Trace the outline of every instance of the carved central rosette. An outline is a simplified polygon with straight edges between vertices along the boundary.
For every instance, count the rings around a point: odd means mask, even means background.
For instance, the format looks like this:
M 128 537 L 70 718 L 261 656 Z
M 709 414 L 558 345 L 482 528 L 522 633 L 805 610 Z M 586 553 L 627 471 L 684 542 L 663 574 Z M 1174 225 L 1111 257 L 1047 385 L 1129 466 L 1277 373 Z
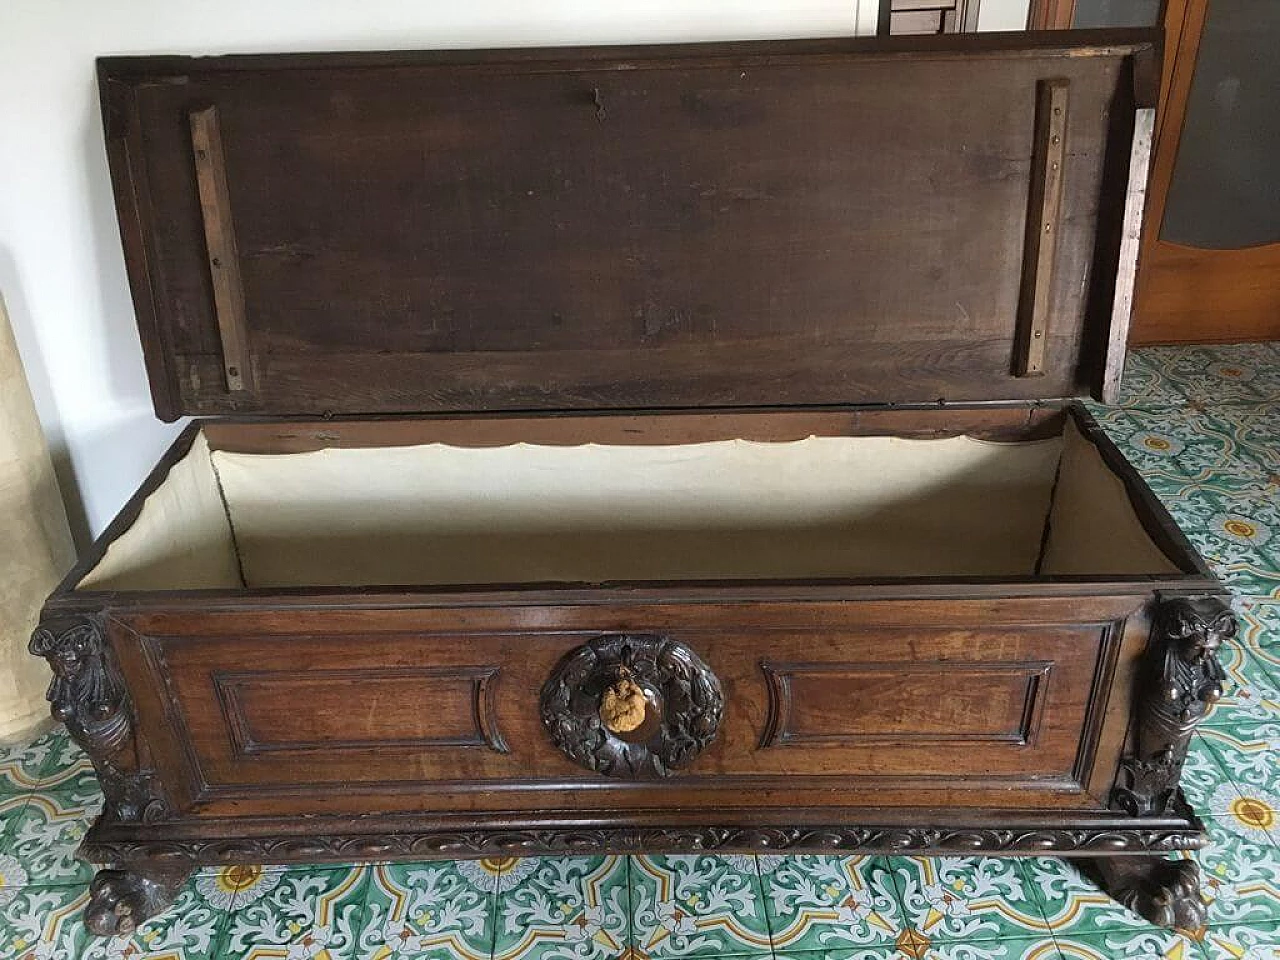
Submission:
M 608 776 L 629 779 L 665 778 L 695 759 L 715 737 L 722 719 L 724 697 L 718 680 L 707 665 L 685 645 L 665 637 L 649 635 L 605 635 L 573 650 L 558 666 L 544 686 L 541 695 L 541 719 L 553 741 L 566 756 L 585 768 Z

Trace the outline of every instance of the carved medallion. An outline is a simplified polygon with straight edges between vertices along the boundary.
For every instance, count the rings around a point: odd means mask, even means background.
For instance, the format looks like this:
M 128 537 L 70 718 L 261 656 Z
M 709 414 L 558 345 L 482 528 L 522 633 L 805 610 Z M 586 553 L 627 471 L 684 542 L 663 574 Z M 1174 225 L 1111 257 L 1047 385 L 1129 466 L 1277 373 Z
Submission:
M 718 680 L 704 662 L 684 644 L 656 635 L 605 635 L 575 649 L 559 665 L 542 689 L 541 718 L 552 740 L 567 757 L 589 770 L 617 778 L 642 779 L 665 777 L 691 762 L 714 739 L 723 715 L 723 694 Z

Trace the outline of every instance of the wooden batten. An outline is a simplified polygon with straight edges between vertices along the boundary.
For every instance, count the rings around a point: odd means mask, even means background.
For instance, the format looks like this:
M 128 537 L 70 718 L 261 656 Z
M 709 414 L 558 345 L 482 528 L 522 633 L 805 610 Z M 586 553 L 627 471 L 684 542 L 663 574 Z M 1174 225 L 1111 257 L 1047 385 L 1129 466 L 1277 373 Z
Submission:
M 1068 119 L 1069 81 L 1053 78 L 1039 83 L 1037 95 L 1036 130 L 1026 237 L 1022 294 L 1019 305 L 1019 333 L 1015 356 L 1015 373 L 1020 377 L 1044 375 L 1051 306 L 1051 295 L 1060 223 Z
M 191 138 L 200 202 L 201 215 L 214 294 L 214 308 L 221 341 L 223 366 L 227 391 L 234 393 L 245 391 L 253 382 L 245 301 L 229 193 L 220 125 L 216 106 L 207 106 L 190 112 Z

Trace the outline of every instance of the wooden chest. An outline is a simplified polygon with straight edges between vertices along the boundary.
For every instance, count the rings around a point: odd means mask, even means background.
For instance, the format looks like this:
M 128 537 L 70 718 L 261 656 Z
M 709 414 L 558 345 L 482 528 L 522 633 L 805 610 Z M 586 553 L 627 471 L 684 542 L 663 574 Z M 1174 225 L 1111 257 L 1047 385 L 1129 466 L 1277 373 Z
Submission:
M 1201 912 L 1193 864 L 1157 854 L 1200 846 L 1204 830 L 1176 787 L 1189 735 L 1223 683 L 1213 649 L 1235 627 L 1217 584 L 1150 492 L 1072 396 L 1113 396 L 1120 378 L 1151 127 L 1152 38 L 1140 32 L 561 50 L 112 59 L 99 63 L 105 123 L 126 259 L 159 417 L 199 416 L 49 603 L 31 647 L 54 665 L 53 709 L 95 760 L 107 802 L 81 853 L 102 865 L 87 920 L 96 932 L 123 931 L 162 908 L 197 864 L 650 851 L 966 852 L 1083 855 L 1118 897 L 1161 924 L 1194 926 Z

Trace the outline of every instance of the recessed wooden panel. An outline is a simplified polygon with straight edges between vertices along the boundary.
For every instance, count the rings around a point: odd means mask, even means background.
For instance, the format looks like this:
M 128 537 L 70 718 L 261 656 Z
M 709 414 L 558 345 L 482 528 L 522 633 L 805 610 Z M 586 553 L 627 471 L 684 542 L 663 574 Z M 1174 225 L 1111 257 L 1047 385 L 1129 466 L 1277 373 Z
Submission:
M 355 670 L 344 671 L 251 671 L 215 674 L 212 678 L 240 754 L 311 751 L 358 750 L 378 746 L 434 748 L 451 747 L 486 747 L 501 753 L 508 752 L 494 721 L 492 700 L 498 667 L 432 668 Z
M 1052 664 L 1039 661 L 1003 663 L 966 661 L 938 663 L 891 661 L 879 663 L 761 663 L 770 692 L 770 721 L 760 745 L 848 745 L 867 742 L 942 741 L 1029 743 L 1034 737 Z

